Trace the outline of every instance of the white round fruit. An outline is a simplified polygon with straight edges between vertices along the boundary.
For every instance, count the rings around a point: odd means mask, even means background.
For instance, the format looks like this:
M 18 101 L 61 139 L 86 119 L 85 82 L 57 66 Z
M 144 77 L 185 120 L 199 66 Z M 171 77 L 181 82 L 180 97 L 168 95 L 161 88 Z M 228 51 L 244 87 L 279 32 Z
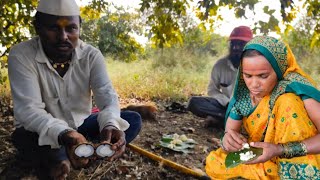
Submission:
M 88 144 L 83 144 L 79 145 L 75 150 L 75 154 L 79 157 L 83 157 L 85 158 L 89 157 L 94 154 L 94 149 L 92 145 Z
M 96 154 L 101 157 L 109 157 L 111 156 L 116 152 L 111 149 L 111 145 L 107 144 L 101 144 L 96 150 Z

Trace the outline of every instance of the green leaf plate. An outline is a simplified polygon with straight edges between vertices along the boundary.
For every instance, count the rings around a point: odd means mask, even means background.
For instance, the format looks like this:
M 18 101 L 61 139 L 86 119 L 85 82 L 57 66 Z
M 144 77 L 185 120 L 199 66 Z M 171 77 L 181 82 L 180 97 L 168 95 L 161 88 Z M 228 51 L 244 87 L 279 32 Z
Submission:
M 161 139 L 161 141 L 165 143 L 169 143 L 174 139 L 174 135 L 163 135 Z M 191 144 L 196 144 L 198 143 L 194 140 L 190 138 L 189 137 L 187 141 L 184 141 L 184 143 Z
M 189 153 L 190 151 L 190 149 L 194 148 L 195 144 L 197 144 L 194 140 L 189 138 L 185 141 L 182 141 L 181 144 L 177 144 L 173 147 L 170 147 L 170 142 L 174 140 L 174 135 L 163 135 L 163 137 L 161 138 L 159 146 L 161 146 L 170 149 L 174 151 L 186 153 Z
M 248 160 L 249 161 L 255 159 L 261 155 L 262 155 L 263 151 L 263 149 L 262 148 L 258 148 L 250 147 L 249 149 L 245 149 L 237 152 L 232 152 L 228 153 L 228 154 L 225 160 L 225 164 L 226 168 L 232 168 L 237 166 L 243 163 L 248 161 L 244 161 L 240 160 L 240 153 L 245 153 L 249 151 L 253 151 L 253 155 L 254 153 L 256 156 Z

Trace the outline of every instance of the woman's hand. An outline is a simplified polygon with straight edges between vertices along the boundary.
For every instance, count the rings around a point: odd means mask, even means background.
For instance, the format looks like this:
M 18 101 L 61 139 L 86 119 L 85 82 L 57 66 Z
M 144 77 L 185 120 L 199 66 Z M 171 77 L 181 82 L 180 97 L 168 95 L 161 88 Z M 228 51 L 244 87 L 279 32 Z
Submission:
M 222 140 L 222 145 L 224 150 L 228 152 L 235 152 L 241 150 L 243 146 L 243 144 L 247 142 L 247 140 L 243 135 L 238 132 L 234 130 L 228 129 L 230 130 L 226 131 Z
M 62 143 L 65 147 L 66 149 L 67 155 L 73 168 L 78 169 L 84 167 L 88 164 L 89 160 L 88 158 L 80 158 L 75 155 L 75 148 L 79 145 L 87 142 L 86 138 L 81 134 L 76 131 L 70 131 L 68 132 L 63 134 L 61 138 Z
M 250 146 L 258 148 L 262 148 L 263 150 L 263 154 L 257 158 L 251 161 L 246 162 L 245 164 L 250 164 L 263 163 L 271 159 L 276 156 L 280 156 L 282 153 L 282 147 L 279 145 L 274 144 L 265 142 L 252 142 L 251 141 Z
M 110 143 L 112 144 L 111 149 L 115 151 L 115 153 L 108 159 L 111 161 L 112 161 L 120 157 L 124 154 L 126 145 L 125 134 L 124 132 L 112 126 L 107 126 L 109 127 L 106 127 L 102 130 L 100 135 L 101 137 L 101 141 L 104 142 Z

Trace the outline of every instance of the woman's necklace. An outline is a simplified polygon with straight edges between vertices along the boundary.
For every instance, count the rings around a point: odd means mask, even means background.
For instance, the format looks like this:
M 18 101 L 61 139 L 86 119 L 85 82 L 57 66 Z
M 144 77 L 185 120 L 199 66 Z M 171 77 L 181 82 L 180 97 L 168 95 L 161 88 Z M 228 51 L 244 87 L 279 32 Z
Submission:
M 63 69 L 65 66 L 70 64 L 71 60 L 66 61 L 62 63 L 57 63 L 53 62 L 50 58 L 49 61 L 52 65 L 54 69 L 57 69 L 59 67 Z

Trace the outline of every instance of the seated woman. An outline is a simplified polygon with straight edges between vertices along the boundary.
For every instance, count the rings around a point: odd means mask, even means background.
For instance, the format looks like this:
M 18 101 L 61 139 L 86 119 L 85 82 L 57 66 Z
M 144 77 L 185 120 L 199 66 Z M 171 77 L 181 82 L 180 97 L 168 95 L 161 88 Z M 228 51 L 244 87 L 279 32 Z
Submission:
M 227 118 L 225 132 L 221 142 L 221 148 L 215 151 L 212 151 L 206 159 L 206 172 L 212 179 L 225 179 L 239 177 L 247 179 L 320 179 L 320 102 L 320 92 L 315 88 L 314 83 L 310 77 L 304 73 L 298 65 L 289 47 L 281 41 L 271 37 L 265 36 L 258 36 L 253 39 L 245 46 L 237 79 L 235 86 L 234 93 L 227 110 Z M 252 147 L 263 148 L 263 154 L 254 160 L 245 163 L 229 169 L 225 168 L 225 159 L 228 152 L 238 152 L 247 141 Z

